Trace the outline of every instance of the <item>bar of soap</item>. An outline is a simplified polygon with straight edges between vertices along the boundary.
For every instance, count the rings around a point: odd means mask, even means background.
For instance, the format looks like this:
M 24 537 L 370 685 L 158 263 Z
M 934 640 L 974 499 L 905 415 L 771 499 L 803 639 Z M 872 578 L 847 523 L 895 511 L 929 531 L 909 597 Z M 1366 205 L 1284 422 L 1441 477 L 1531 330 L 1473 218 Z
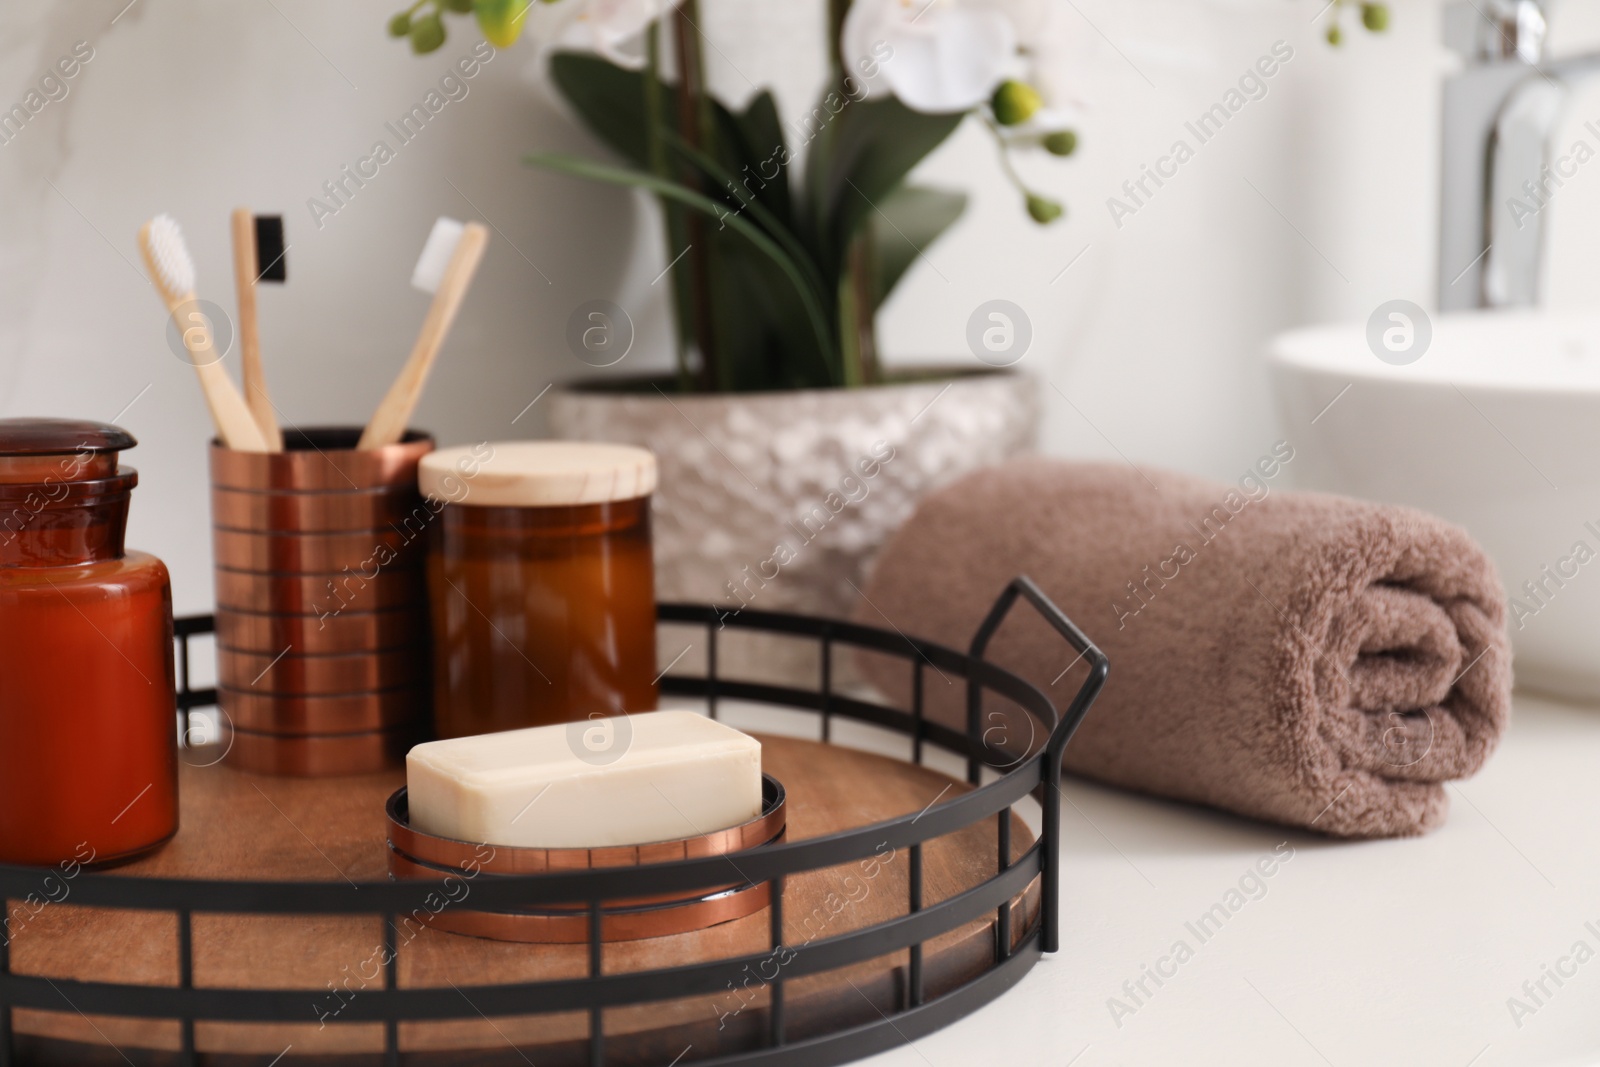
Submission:
M 690 711 L 669 710 L 435 741 L 414 746 L 407 756 L 409 819 L 414 830 L 458 840 L 515 847 L 591 848 L 671 841 L 726 829 L 758 817 L 762 808 L 761 743 L 738 730 Z

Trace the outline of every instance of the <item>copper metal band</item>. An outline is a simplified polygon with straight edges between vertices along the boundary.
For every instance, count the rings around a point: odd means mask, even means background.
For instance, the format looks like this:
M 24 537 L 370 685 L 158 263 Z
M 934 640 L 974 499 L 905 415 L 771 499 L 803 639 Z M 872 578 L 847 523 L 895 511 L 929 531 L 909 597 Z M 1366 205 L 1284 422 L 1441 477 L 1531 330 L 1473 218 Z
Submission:
M 421 648 L 333 655 L 300 655 L 288 646 L 277 654 L 244 652 L 221 647 L 217 648 L 219 684 L 229 688 L 277 695 L 314 696 L 352 694 L 414 686 L 427 681 L 429 666 L 427 649 Z
M 360 612 L 345 610 L 320 616 L 253 612 L 219 608 L 215 617 L 218 644 L 232 649 L 275 655 L 287 648 L 308 654 L 332 654 L 379 651 L 426 644 L 429 631 L 425 613 L 411 606 L 375 612 Z
M 601 941 L 610 942 L 636 940 L 692 932 L 751 915 L 769 906 L 771 899 L 771 883 L 760 883 L 699 898 L 686 903 L 601 913 Z M 430 925 L 446 932 L 508 942 L 552 944 L 587 942 L 589 918 L 585 912 L 516 914 L 465 910 L 449 904 L 433 916 Z M 413 916 L 400 916 L 400 923 L 419 920 Z
M 393 730 L 333 736 L 277 736 L 225 728 L 222 743 L 228 747 L 224 762 L 235 769 L 261 774 L 297 777 L 323 777 L 374 773 L 401 765 L 408 750 L 418 739 L 416 728 L 409 725 Z
M 215 528 L 260 532 L 301 533 L 376 531 L 388 529 L 421 530 L 429 527 L 435 514 L 421 499 L 413 486 L 390 489 L 313 493 L 263 492 L 216 488 L 211 493 L 213 522 Z
M 301 576 L 260 574 L 218 567 L 214 571 L 218 607 L 262 613 L 288 613 L 323 618 L 346 612 L 369 612 L 410 606 L 425 618 L 425 583 L 422 570 L 416 568 L 380 571 L 370 579 L 354 571 L 333 575 Z
M 608 902 L 602 910 L 602 940 L 612 941 L 654 937 L 695 930 L 753 913 L 770 903 L 770 893 L 752 898 L 752 891 L 770 888 L 766 883 L 755 885 L 740 883 L 716 886 L 695 895 L 670 894 Z M 587 940 L 587 904 L 545 905 L 510 911 L 449 910 L 458 919 L 472 918 L 470 923 L 439 924 L 441 929 L 502 940 L 541 942 L 575 942 Z M 395 879 L 439 880 L 452 879 L 470 887 L 473 877 L 496 877 L 438 870 L 419 864 L 391 847 L 389 851 L 389 871 Z M 458 899 L 458 904 L 470 899 L 470 888 Z M 495 933 L 479 932 L 484 928 L 499 931 Z
M 342 428 L 333 430 L 311 429 L 306 433 L 321 443 L 315 448 L 296 448 L 292 433 L 288 443 L 291 450 L 277 453 L 256 453 L 230 450 L 214 442 L 209 453 L 212 486 L 254 490 L 343 491 L 377 488 L 395 485 L 416 486 L 416 466 L 421 457 L 434 449 L 433 439 L 425 434 L 410 432 L 401 443 L 371 450 L 356 451 L 361 428 Z
M 403 854 L 448 872 L 469 869 L 469 863 L 490 874 L 515 875 L 638 865 L 728 854 L 769 843 L 783 833 L 786 826 L 786 796 L 783 786 L 775 777 L 763 774 L 763 812 L 753 820 L 728 829 L 673 841 L 633 846 L 594 848 L 537 848 L 498 845 L 488 846 L 424 833 L 410 827 L 406 787 L 392 794 L 386 804 L 389 843 Z M 485 861 L 481 851 L 488 848 L 494 855 Z
M 377 567 L 420 567 L 425 561 L 426 542 L 422 531 L 409 532 L 386 528 L 346 533 L 266 533 L 224 529 L 214 529 L 213 544 L 215 565 L 236 570 L 280 574 L 335 574 L 347 569 L 369 574 Z
M 316 696 L 278 695 L 218 687 L 219 706 L 234 728 L 247 732 L 281 736 L 352 734 L 388 729 L 424 719 L 430 706 L 426 691 L 418 687 L 379 692 Z

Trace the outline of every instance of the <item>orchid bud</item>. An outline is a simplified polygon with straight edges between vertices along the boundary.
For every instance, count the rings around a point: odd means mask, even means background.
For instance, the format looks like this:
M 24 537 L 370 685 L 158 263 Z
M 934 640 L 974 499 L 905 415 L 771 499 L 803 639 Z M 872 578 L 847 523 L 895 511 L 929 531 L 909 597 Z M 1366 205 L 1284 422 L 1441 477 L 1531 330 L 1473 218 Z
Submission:
M 1326 33 L 1326 39 L 1331 46 L 1338 47 L 1342 42 L 1342 32 L 1338 24 L 1330 25 Z
M 1039 110 L 1043 103 L 1038 91 L 1024 83 L 1013 80 L 1006 80 L 999 85 L 991 99 L 991 107 L 996 121 L 1003 126 L 1013 126 L 1025 122 Z
M 412 20 L 409 32 L 410 41 L 413 52 L 417 54 L 427 54 L 437 49 L 445 42 L 446 32 L 441 19 L 436 12 Z
M 1388 28 L 1389 12 L 1388 7 L 1381 3 L 1363 3 L 1361 7 L 1361 15 L 1364 26 L 1371 32 L 1383 32 Z
M 396 38 L 408 36 L 411 30 L 411 18 L 409 12 L 403 11 L 391 17 L 387 27 L 389 35 Z
M 476 0 L 475 7 L 477 21 L 486 39 L 497 48 L 507 48 L 517 41 L 523 29 L 530 0 Z
M 1034 194 L 1029 193 L 1026 200 L 1027 211 L 1034 221 L 1041 224 L 1048 224 L 1061 216 L 1065 210 L 1059 202 Z
M 1072 155 L 1077 146 L 1077 134 L 1071 130 L 1060 130 L 1045 135 L 1041 140 L 1042 145 L 1049 154 L 1063 157 Z

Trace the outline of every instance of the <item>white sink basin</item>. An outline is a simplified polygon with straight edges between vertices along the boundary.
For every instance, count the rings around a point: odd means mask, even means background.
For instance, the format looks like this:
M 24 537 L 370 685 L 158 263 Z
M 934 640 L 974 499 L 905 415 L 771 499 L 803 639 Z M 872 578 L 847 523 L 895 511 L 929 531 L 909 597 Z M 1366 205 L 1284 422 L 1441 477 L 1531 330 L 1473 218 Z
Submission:
M 1308 328 L 1281 335 L 1268 346 L 1284 434 L 1297 451 L 1287 470 L 1299 486 L 1423 508 L 1460 523 L 1494 556 L 1509 597 L 1517 685 L 1584 699 L 1600 696 L 1600 319 L 1519 312 L 1454 312 L 1434 317 L 1432 344 L 1418 361 L 1399 367 L 1379 360 L 1367 345 L 1365 324 Z

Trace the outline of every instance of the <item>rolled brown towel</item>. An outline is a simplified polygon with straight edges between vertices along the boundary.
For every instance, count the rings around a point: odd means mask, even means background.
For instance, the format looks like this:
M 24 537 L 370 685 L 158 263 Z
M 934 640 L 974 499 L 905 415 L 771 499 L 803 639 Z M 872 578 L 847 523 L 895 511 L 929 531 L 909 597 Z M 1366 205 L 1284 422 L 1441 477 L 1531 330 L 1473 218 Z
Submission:
M 1270 488 L 1291 448 L 1282 444 L 1234 486 L 1123 465 L 1082 464 L 1032 458 L 975 473 L 925 499 L 879 557 L 857 618 L 963 648 L 1004 584 L 1019 573 L 1032 577 L 1106 653 L 1113 667 L 1102 695 L 1067 749 L 1066 769 L 1122 787 L 1342 836 L 1369 837 L 1418 834 L 1442 823 L 1448 810 L 1445 782 L 1473 774 L 1491 753 L 1508 721 L 1511 678 L 1504 595 L 1492 563 L 1463 530 L 1417 510 Z M 1075 686 L 1070 653 L 1047 626 L 1021 618 L 1005 623 L 990 655 L 1064 702 Z M 929 713 L 953 725 L 964 722 L 964 690 L 928 682 Z M 887 691 L 906 690 L 905 671 L 876 660 L 863 667 Z

